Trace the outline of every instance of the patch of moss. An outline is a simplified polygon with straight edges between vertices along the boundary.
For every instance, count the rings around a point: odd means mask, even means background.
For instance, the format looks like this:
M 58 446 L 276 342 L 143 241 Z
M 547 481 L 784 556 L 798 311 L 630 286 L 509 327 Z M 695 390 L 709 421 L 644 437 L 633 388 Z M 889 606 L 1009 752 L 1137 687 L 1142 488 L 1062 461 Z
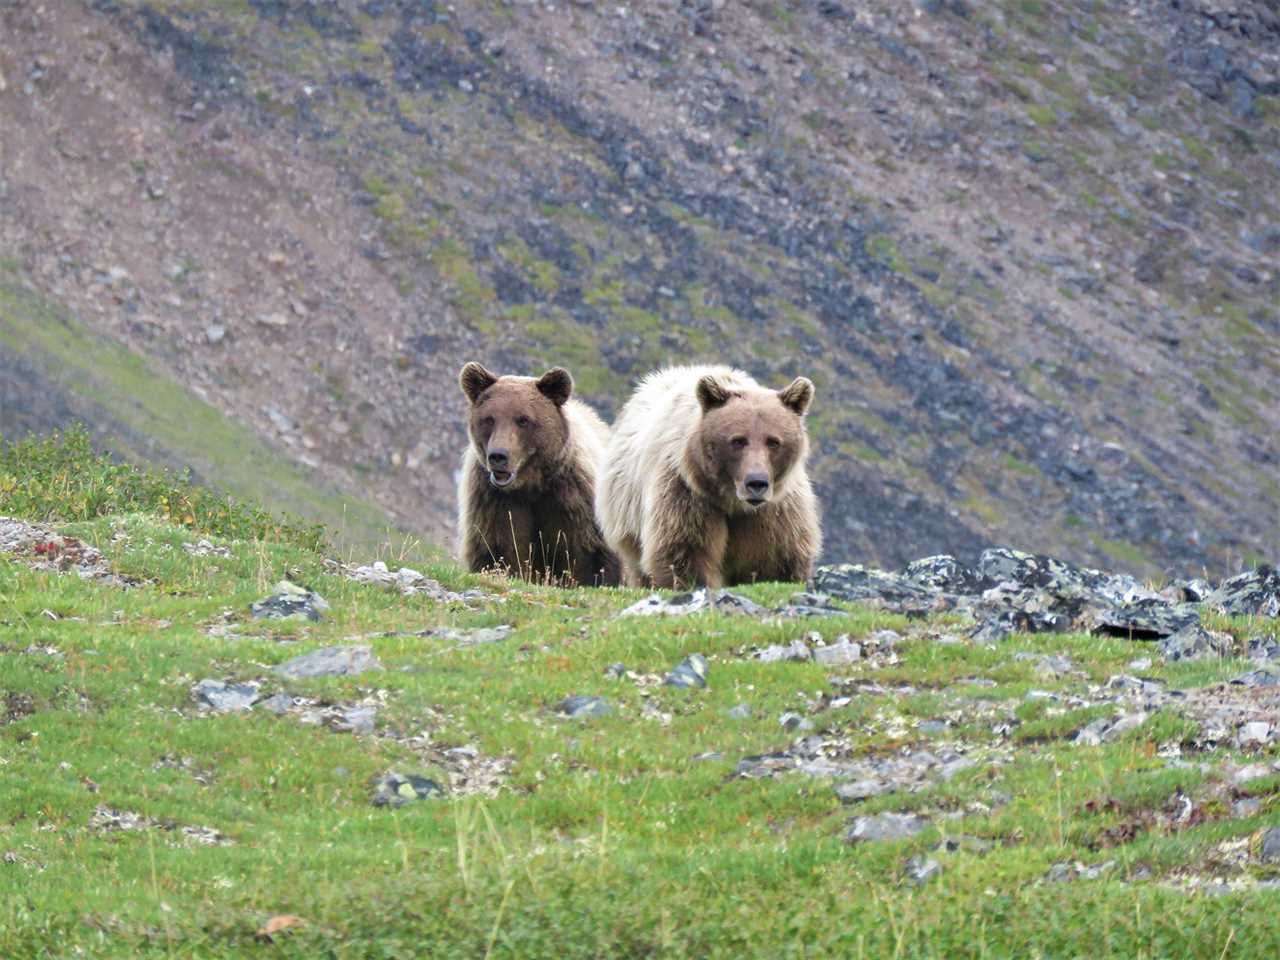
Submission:
M 453 286 L 450 303 L 468 325 L 481 332 L 492 335 L 497 333 L 497 328 L 490 316 L 490 311 L 496 299 L 495 291 L 490 281 L 475 269 L 470 254 L 457 242 L 447 239 L 439 243 L 433 251 L 430 258 L 440 276 Z
M 1057 120 L 1057 115 L 1056 111 L 1053 107 L 1045 105 L 1036 104 L 1027 106 L 1026 112 L 1030 120 L 1034 123 L 1040 126 L 1050 126 L 1055 124 Z
M 1158 565 L 1154 563 L 1142 547 L 1127 541 L 1093 536 L 1091 540 L 1094 546 L 1112 560 L 1132 573 L 1141 574 L 1152 572 L 1158 569 Z

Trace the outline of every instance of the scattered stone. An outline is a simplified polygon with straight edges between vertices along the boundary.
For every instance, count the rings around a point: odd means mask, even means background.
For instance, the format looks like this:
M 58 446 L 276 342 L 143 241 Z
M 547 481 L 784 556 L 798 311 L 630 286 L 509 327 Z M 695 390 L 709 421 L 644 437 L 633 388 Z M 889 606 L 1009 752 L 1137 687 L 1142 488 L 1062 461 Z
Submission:
M 288 661 L 272 668 L 276 674 L 291 679 L 325 676 L 355 676 L 370 670 L 382 670 L 382 666 L 368 646 L 332 646 L 295 657 Z
M 812 654 L 813 658 L 818 664 L 829 667 L 849 664 L 859 660 L 862 654 L 862 649 L 860 644 L 850 641 L 847 635 L 841 635 L 834 644 L 815 647 Z
M 949 781 L 962 771 L 970 768 L 976 765 L 976 761 L 967 757 L 958 757 L 940 765 L 937 769 L 937 774 L 940 780 Z
M 193 544 L 187 541 L 182 543 L 182 549 L 189 555 L 198 557 L 211 556 L 217 556 L 223 558 L 231 558 L 232 554 L 229 548 L 222 546 L 217 546 L 207 539 L 202 539 Z
M 871 842 L 905 839 L 918 834 L 929 826 L 929 822 L 926 818 L 914 814 L 886 812 L 872 816 L 858 816 L 845 834 L 845 843 Z
M 987 839 L 964 834 L 944 838 L 937 847 L 947 852 L 962 852 L 971 853 L 979 856 L 984 855 L 994 847 L 994 843 Z
M 619 662 L 608 665 L 604 670 L 604 674 L 607 678 L 614 679 L 621 679 L 625 677 L 627 673 L 626 665 Z
M 226 335 L 226 326 L 219 324 L 211 324 L 205 328 L 205 338 L 207 343 L 211 345 L 215 345 L 223 341 Z
M 255 705 L 279 716 L 286 714 L 295 706 L 294 698 L 287 694 L 283 693 L 277 693 L 272 696 L 259 701 Z
M 1233 802 L 1232 807 L 1232 817 L 1239 819 L 1244 819 L 1255 816 L 1261 811 L 1261 802 L 1257 798 L 1251 797 L 1245 797 Z
M 460 643 L 465 646 L 469 646 L 496 643 L 506 640 L 514 630 L 513 626 L 504 624 L 493 627 L 468 629 L 443 628 L 432 631 L 428 631 L 426 635 Z
M 1245 654 L 1247 658 L 1256 661 L 1267 661 L 1280 660 L 1280 645 L 1273 637 L 1261 636 L 1249 637 Z
M 315 592 L 284 579 L 275 585 L 273 594 L 251 605 L 251 611 L 254 619 L 305 619 L 311 621 L 319 621 L 329 606 L 327 602 Z
M 1207 603 L 1230 615 L 1247 616 L 1262 616 L 1280 618 L 1280 572 L 1270 565 L 1262 565 L 1254 570 L 1245 572 L 1224 581 L 1205 598 Z
M 1258 763 L 1248 765 L 1237 770 L 1231 776 L 1232 785 L 1241 786 L 1255 780 L 1264 779 L 1274 775 L 1274 771 L 1265 764 Z
M 732 719 L 748 719 L 752 717 L 753 713 L 752 709 L 749 704 L 744 703 L 740 703 L 726 711 L 726 715 Z
M 854 564 L 839 564 L 815 569 L 812 586 L 815 591 L 846 601 L 880 601 L 887 609 L 904 610 L 930 610 L 942 595 L 941 591 L 918 583 L 906 577 Z
M 1259 847 L 1259 859 L 1264 863 L 1280 863 L 1280 827 L 1273 827 L 1263 832 Z
M 760 617 L 766 613 L 766 609 L 747 598 L 723 589 L 710 593 L 705 587 L 695 591 L 676 595 L 664 600 L 660 595 L 655 594 L 623 610 L 619 616 L 638 616 L 661 615 L 683 616 L 708 610 L 731 614 L 743 614 Z
M 440 583 L 411 568 L 401 567 L 392 573 L 384 561 L 375 561 L 370 564 L 358 566 L 341 565 L 334 562 L 327 564 L 337 569 L 346 577 L 357 582 L 389 587 L 398 590 L 403 596 L 424 595 L 441 602 L 457 602 L 469 599 L 474 595 L 485 596 L 477 591 L 460 594 L 446 590 Z
M 1257 669 L 1244 674 L 1230 681 L 1231 684 L 1249 687 L 1260 687 L 1280 685 L 1280 668 L 1271 667 Z
M 1264 721 L 1252 721 L 1244 724 L 1240 727 L 1237 736 L 1237 741 L 1240 747 L 1265 744 L 1271 739 L 1271 724 Z
M 185 841 L 208 846 L 222 846 L 234 844 L 234 840 L 212 827 L 181 825 L 171 820 L 164 820 L 148 817 L 135 812 L 118 810 L 105 805 L 100 805 L 95 808 L 88 821 L 89 830 L 102 833 L 121 832 L 148 829 L 158 829 L 175 833 Z
M 787 661 L 796 662 L 806 662 L 814 658 L 809 648 L 802 640 L 796 639 L 786 646 L 780 645 L 772 645 L 757 652 L 756 659 L 766 663 Z
M 780 725 L 790 731 L 806 731 L 814 728 L 812 721 L 795 712 L 784 712 L 779 719 Z
M 22 558 L 31 569 L 62 573 L 74 573 L 82 579 L 104 582 L 123 587 L 133 586 L 137 582 L 114 574 L 100 551 L 75 537 L 63 536 L 48 526 L 13 518 L 0 516 L 0 554 L 9 554 Z
M 567 697 L 557 705 L 557 710 L 571 719 L 604 717 L 615 713 L 615 708 L 600 697 L 576 695 Z
M 876 797 L 894 790 L 894 786 L 886 781 L 875 779 L 864 779 L 851 782 L 839 783 L 835 785 L 834 791 L 842 803 L 852 803 Z
M 203 679 L 193 689 L 193 694 L 200 709 L 209 709 L 215 712 L 227 712 L 250 709 L 258 698 L 258 683 L 230 684 L 215 679 Z
M 1188 626 L 1161 640 L 1159 645 L 1162 657 L 1169 662 L 1199 659 L 1207 657 L 1223 657 L 1230 656 L 1232 652 L 1232 644 L 1229 635 L 1212 633 L 1197 624 Z
M 693 653 L 678 664 L 666 676 L 663 682 L 667 685 L 686 688 L 705 688 L 707 684 L 707 676 L 708 666 L 705 657 L 698 653 Z
M 921 885 L 941 874 L 942 870 L 941 864 L 935 859 L 923 856 L 912 857 L 907 863 L 906 872 L 907 879 L 917 885 Z
M 392 772 L 377 778 L 373 781 L 374 792 L 371 803 L 376 806 L 387 806 L 398 808 L 410 803 L 434 797 L 442 797 L 445 793 L 444 788 L 434 780 L 415 774 L 403 775 Z
M 373 706 L 361 706 L 350 708 L 345 710 L 342 715 L 333 725 L 333 729 L 340 732 L 348 732 L 358 735 L 369 735 L 374 733 L 377 708 Z
M 917 730 L 921 733 L 928 736 L 932 736 L 946 733 L 950 728 L 946 721 L 929 720 L 918 723 Z
M 1150 657 L 1144 657 L 1130 661 L 1127 665 L 1129 669 L 1137 671 L 1150 669 L 1154 663 Z

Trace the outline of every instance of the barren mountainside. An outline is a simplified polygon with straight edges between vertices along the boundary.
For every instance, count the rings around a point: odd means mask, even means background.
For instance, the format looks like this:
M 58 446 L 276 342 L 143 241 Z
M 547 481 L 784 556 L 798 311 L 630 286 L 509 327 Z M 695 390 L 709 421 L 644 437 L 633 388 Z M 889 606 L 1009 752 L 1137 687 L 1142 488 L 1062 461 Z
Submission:
M 613 415 L 638 376 L 669 360 L 728 361 L 777 386 L 802 373 L 816 382 L 813 465 L 824 507 L 828 557 L 893 566 L 940 551 L 968 558 L 997 541 L 1134 574 L 1221 572 L 1280 555 L 1280 5 L 1276 0 L 1108 2 L 647 0 L 643 3 L 387 0 L 365 2 L 0 0 L 0 432 L 40 428 L 77 416 L 146 455 L 147 391 L 184 390 L 251 429 L 323 483 L 372 500 L 403 526 L 443 542 L 451 521 L 464 403 L 454 378 L 468 358 L 505 373 L 567 365 L 586 399 Z M 105 376 L 91 397 L 68 386 L 67 359 L 128 365 L 102 343 L 128 346 L 155 376 Z M 181 460 L 176 440 L 149 453 Z

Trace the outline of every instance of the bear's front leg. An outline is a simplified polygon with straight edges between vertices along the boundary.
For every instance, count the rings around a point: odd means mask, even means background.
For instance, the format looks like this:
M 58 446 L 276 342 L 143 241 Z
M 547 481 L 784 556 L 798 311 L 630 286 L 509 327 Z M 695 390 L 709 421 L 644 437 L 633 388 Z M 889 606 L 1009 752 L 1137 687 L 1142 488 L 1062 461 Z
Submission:
M 685 588 L 700 585 L 715 589 L 724 585 L 724 560 L 728 537 L 728 526 L 724 516 L 691 491 L 676 475 L 667 481 L 664 494 L 646 521 L 646 529 L 643 536 L 644 554 L 642 566 L 656 588 Z
M 534 557 L 534 526 L 532 514 L 525 505 L 506 502 L 506 498 L 494 497 L 489 499 L 473 518 L 473 529 L 468 537 L 465 560 L 470 570 L 476 571 L 497 567 L 504 568 L 510 576 L 528 580 L 531 576 Z

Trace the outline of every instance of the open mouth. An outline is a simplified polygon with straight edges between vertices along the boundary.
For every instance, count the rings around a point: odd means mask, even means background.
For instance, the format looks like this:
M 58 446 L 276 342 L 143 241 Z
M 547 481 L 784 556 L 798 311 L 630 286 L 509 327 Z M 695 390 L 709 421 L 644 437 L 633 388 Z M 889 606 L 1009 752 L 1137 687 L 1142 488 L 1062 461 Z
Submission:
M 747 498 L 745 502 L 754 507 L 758 507 L 766 503 L 766 498 Z
M 501 488 L 508 486 L 514 481 L 515 473 L 512 471 L 490 470 L 488 475 L 493 486 Z

